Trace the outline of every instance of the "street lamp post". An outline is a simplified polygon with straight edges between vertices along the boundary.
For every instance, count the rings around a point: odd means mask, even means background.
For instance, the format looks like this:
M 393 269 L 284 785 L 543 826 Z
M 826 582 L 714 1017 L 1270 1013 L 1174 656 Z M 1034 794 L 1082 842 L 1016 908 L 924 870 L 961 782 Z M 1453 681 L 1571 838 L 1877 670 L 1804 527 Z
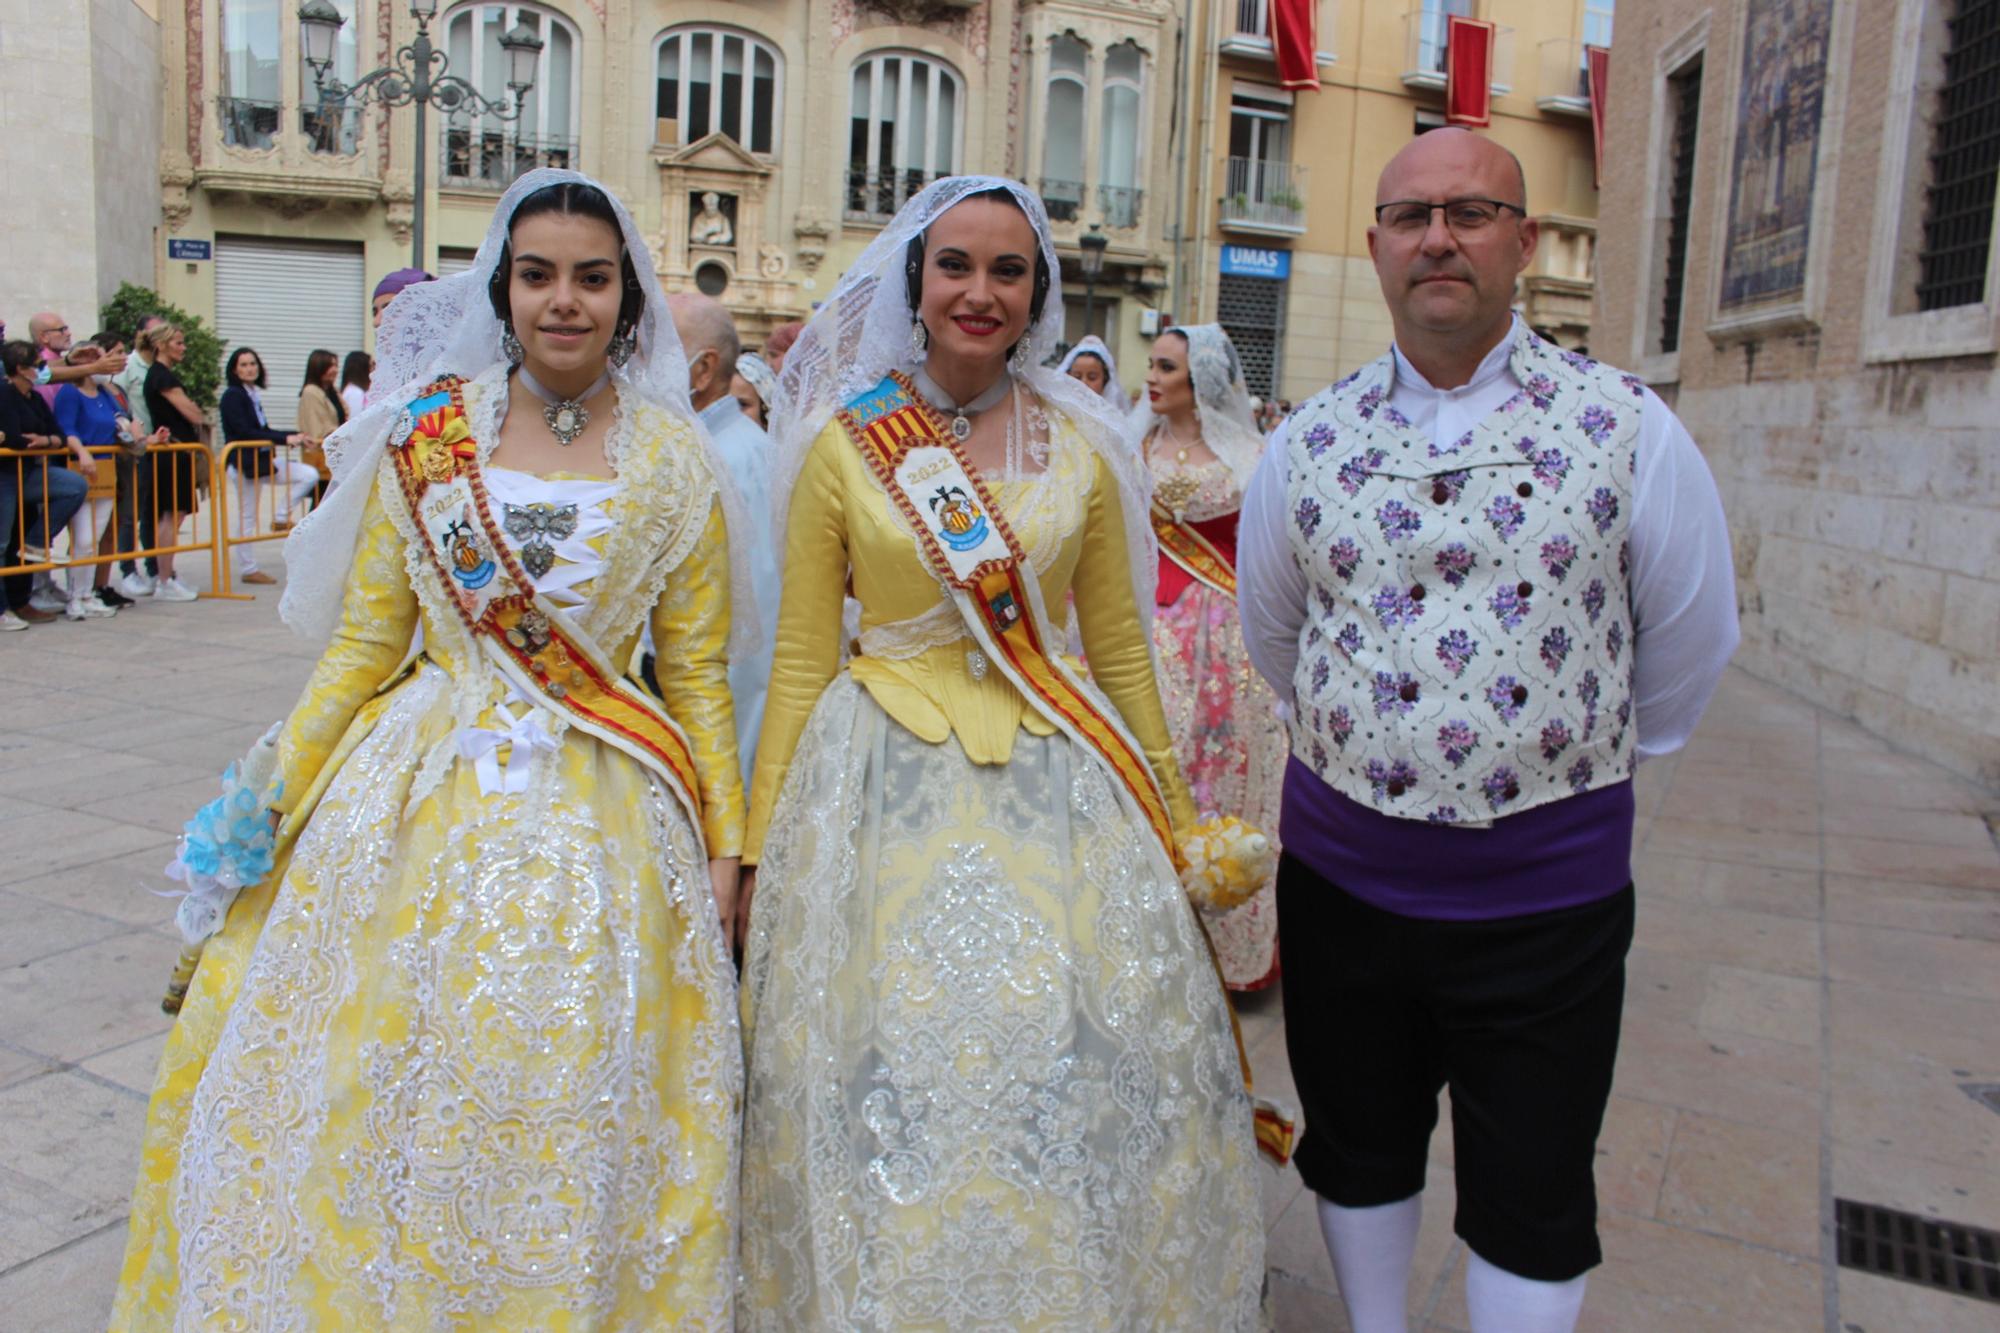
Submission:
M 334 44 L 345 19 L 329 0 L 304 0 L 297 12 L 305 63 L 310 67 L 322 110 L 376 103 L 387 108 L 413 104 L 416 110 L 414 168 L 413 267 L 425 268 L 426 108 L 433 103 L 447 114 L 462 110 L 477 116 L 515 122 L 521 114 L 543 43 L 525 23 L 519 23 L 499 40 L 508 61 L 508 89 L 513 95 L 512 104 L 487 98 L 463 78 L 447 73 L 448 56 L 432 44 L 427 25 L 438 9 L 438 0 L 410 0 L 409 11 L 419 27 L 414 41 L 397 50 L 393 63 L 361 77 L 351 85 L 327 76 L 333 63 Z
M 1093 223 L 1086 234 L 1079 236 L 1080 266 L 1086 285 L 1085 337 L 1094 333 L 1094 291 L 1096 282 L 1102 271 L 1108 240 L 1101 232 L 1099 224 Z

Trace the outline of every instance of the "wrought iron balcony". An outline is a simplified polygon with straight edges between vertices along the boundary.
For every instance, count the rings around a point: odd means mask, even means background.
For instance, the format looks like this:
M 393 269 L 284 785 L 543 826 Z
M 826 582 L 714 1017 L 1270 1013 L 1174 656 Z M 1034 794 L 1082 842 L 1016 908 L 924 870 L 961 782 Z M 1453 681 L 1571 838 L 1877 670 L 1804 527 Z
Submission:
M 538 167 L 570 168 L 577 162 L 577 140 L 573 137 L 514 135 L 509 128 L 489 128 L 447 124 L 440 141 L 442 162 L 441 185 L 450 188 L 501 191 L 528 171 Z
M 1084 182 L 1042 178 L 1040 182 L 1040 193 L 1050 220 L 1057 222 L 1069 222 L 1076 221 L 1081 210 L 1086 191 Z
M 283 117 L 283 102 L 240 98 L 222 97 L 217 100 L 223 142 L 230 147 L 264 150 L 274 148 Z
M 1450 15 L 1442 4 L 1428 3 L 1405 14 L 1407 51 L 1402 83 L 1410 87 L 1443 88 L 1446 80 L 1447 38 Z M 1493 65 L 1490 75 L 1491 91 L 1498 96 L 1512 90 L 1514 54 L 1514 29 L 1504 25 L 1495 25 Z
M 1591 101 L 1583 45 L 1574 39 L 1558 38 L 1542 42 L 1539 48 L 1539 75 L 1537 91 L 1537 107 L 1548 112 L 1586 117 L 1591 114 Z
M 844 214 L 851 219 L 862 221 L 888 221 L 908 199 L 921 191 L 926 185 L 951 173 L 926 172 L 915 168 L 883 168 L 871 171 L 864 167 L 849 167 Z
M 300 130 L 311 153 L 350 155 L 358 151 L 363 108 L 355 104 L 330 103 L 322 106 L 305 106 L 300 109 Z
M 1143 204 L 1143 191 L 1134 188 L 1098 186 L 1099 209 L 1103 215 L 1103 225 L 1110 228 L 1130 228 L 1139 225 Z
M 1305 167 L 1294 163 L 1242 157 L 1226 158 L 1224 196 L 1221 202 L 1221 226 L 1232 230 L 1301 235 L 1306 230 Z

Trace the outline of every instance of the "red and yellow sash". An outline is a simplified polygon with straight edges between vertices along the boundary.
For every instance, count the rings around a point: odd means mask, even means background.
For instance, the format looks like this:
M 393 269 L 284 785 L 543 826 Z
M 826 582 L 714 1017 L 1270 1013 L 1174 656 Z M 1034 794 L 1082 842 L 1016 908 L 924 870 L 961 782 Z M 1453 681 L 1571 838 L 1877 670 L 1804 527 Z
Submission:
M 463 380 L 453 375 L 431 384 L 409 404 L 389 442 L 405 500 L 431 565 L 460 616 L 492 661 L 531 697 L 585 731 L 633 756 L 663 779 L 685 809 L 698 837 L 703 829 L 697 774 L 689 741 L 665 711 L 613 669 L 600 649 L 560 608 L 542 599 L 497 530 L 463 407 Z
M 1151 518 L 1161 551 L 1197 581 L 1232 598 L 1236 597 L 1237 583 L 1233 564 L 1205 537 L 1188 522 L 1177 519 L 1156 500 L 1152 503 Z
M 979 647 L 1052 725 L 1101 756 L 1135 801 L 1174 864 L 1175 845 L 1166 803 L 1146 758 L 1120 721 L 1093 701 L 1071 668 L 1048 648 L 1051 642 L 1038 584 L 1021 547 L 985 483 L 937 415 L 901 374 L 893 373 L 836 415 L 890 498 L 918 534 L 920 550 L 935 574 L 946 583 Z

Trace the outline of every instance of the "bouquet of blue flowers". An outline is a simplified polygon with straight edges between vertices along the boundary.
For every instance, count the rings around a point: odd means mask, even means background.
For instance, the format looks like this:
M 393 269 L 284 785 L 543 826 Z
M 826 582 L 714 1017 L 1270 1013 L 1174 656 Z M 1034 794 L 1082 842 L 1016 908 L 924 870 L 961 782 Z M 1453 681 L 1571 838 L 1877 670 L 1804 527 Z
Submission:
M 168 878 L 184 886 L 175 919 L 186 943 L 162 1007 L 176 1013 L 199 960 L 202 944 L 220 929 L 236 897 L 243 889 L 260 883 L 273 869 L 275 833 L 269 807 L 281 796 L 282 783 L 275 781 L 278 737 L 282 724 L 274 724 L 240 762 L 230 765 L 222 777 L 222 795 L 204 806 L 186 823 L 177 844 L 177 856 L 164 870 Z

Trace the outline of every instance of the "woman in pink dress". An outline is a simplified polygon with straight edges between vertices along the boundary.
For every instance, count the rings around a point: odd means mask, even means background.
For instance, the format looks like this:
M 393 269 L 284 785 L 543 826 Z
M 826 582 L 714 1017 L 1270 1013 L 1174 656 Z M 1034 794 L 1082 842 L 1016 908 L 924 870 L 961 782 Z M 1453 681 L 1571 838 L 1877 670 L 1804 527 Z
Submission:
M 1254 428 L 1241 363 L 1228 335 L 1218 324 L 1171 329 L 1155 340 L 1148 366 L 1145 399 L 1128 420 L 1129 440 L 1145 457 L 1154 480 L 1153 522 L 1160 547 L 1154 638 L 1161 687 L 1176 751 L 1202 816 L 1232 815 L 1275 838 L 1288 743 L 1272 692 L 1248 661 L 1235 602 L 1235 545 L 1242 495 L 1264 444 Z M 1255 991 L 1275 981 L 1277 916 L 1270 882 L 1233 910 L 1205 917 L 1228 987 Z

